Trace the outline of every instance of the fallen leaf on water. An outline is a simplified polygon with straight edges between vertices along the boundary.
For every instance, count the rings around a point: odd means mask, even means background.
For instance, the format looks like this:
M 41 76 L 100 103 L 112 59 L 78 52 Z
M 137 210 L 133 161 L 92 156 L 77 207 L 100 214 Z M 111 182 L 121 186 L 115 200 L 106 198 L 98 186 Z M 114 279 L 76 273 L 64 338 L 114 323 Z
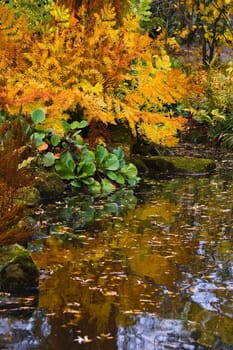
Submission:
M 110 334 L 112 333 L 106 333 L 108 334 L 101 333 L 98 337 L 97 335 L 97 339 L 102 339 L 100 340 L 107 339 L 113 339 L 114 337 Z
M 93 341 L 94 340 L 87 338 L 89 337 L 85 335 L 84 337 L 78 336 L 78 337 L 74 339 L 74 341 L 79 343 L 80 344 L 85 343 L 89 343 Z
M 115 291 L 108 291 L 103 294 L 106 296 L 116 296 L 119 294 Z

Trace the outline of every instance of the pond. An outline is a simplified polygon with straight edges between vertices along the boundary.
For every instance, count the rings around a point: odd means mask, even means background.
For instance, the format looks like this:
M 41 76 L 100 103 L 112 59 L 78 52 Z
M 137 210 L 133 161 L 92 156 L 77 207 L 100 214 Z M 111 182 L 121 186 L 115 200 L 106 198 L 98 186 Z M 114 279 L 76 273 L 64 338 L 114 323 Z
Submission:
M 0 349 L 79 350 L 159 350 L 178 349 L 195 350 L 218 349 L 233 349 L 233 195 L 233 173 L 232 164 L 228 163 L 220 171 L 208 177 L 188 177 L 149 179 L 141 183 L 134 191 L 126 190 L 113 194 L 106 200 L 95 200 L 86 196 L 68 198 L 61 202 L 41 207 L 36 214 L 36 219 L 42 233 L 29 246 L 36 264 L 41 268 L 40 289 L 37 298 L 28 297 L 5 303 L 9 306 L 0 308 Z

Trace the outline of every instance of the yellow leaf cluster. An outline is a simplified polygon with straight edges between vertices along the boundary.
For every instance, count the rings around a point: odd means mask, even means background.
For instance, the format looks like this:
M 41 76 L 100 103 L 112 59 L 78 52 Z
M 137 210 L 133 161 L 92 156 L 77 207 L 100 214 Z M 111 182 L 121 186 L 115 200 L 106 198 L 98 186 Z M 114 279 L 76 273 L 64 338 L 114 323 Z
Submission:
M 175 137 L 177 130 L 182 130 L 184 126 L 185 122 L 183 120 L 183 125 L 176 120 L 174 124 L 171 118 L 170 123 L 168 122 L 165 124 L 161 123 L 155 124 L 141 123 L 138 130 L 140 134 L 150 141 L 156 144 L 165 146 L 172 147 L 176 145 L 178 141 L 176 137 Z
M 16 18 L 14 10 L 9 11 L 7 7 L 0 4 L 0 67 L 0 105 L 7 102 L 6 84 L 9 79 L 14 76 L 15 72 L 20 70 L 24 70 L 27 64 L 23 58 L 23 52 L 27 45 L 28 40 L 27 23 L 26 19 L 22 16 Z

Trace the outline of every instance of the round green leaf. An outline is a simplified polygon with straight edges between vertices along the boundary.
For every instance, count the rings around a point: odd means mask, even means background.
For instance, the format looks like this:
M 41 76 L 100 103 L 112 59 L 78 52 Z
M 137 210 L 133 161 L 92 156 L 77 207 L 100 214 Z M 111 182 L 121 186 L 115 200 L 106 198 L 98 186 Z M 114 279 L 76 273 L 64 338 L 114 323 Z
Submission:
M 115 149 L 114 148 L 113 152 L 119 159 L 123 159 L 124 157 L 124 150 L 123 152 L 122 148 L 119 147 Z
M 30 138 L 33 143 L 35 143 L 35 145 L 36 147 L 41 146 L 46 135 L 45 133 L 36 132 L 34 133 L 30 136 Z
M 56 135 L 52 135 L 51 140 L 51 142 L 52 146 L 56 147 L 60 142 L 61 140 L 59 136 L 55 134 Z
M 38 124 L 44 121 L 45 119 L 45 114 L 43 110 L 41 109 L 37 109 L 35 110 L 31 113 L 31 117 L 34 124 Z
M 121 185 L 123 185 L 125 183 L 125 179 L 123 175 L 116 172 L 108 171 L 107 174 L 108 178 L 112 180 Z
M 135 165 L 131 163 L 128 164 L 127 164 L 121 169 L 121 173 L 129 178 L 135 178 L 137 175 L 137 169 Z
M 42 162 L 43 160 L 43 165 L 46 167 L 50 167 L 54 165 L 55 163 L 55 158 L 53 153 L 51 152 L 47 152 L 43 157 Z
M 104 160 L 108 155 L 109 154 L 107 150 L 103 145 L 100 144 L 96 147 L 95 156 L 97 163 L 102 163 Z
M 127 180 L 127 181 L 130 186 L 134 186 L 138 183 L 139 179 L 140 178 L 134 177 L 136 178 L 131 178 Z
M 76 121 L 75 121 L 70 124 L 70 128 L 73 130 L 77 129 L 81 129 L 87 126 L 88 125 L 87 121 L 84 120 L 80 122 Z
M 71 183 L 72 186 L 76 188 L 80 188 L 81 186 L 81 182 L 77 180 L 73 180 Z
M 67 152 L 64 152 L 60 158 L 60 162 L 65 166 L 72 172 L 74 172 L 74 170 L 76 166 L 76 164 L 73 158 L 71 153 L 69 151 L 65 151 Z
M 92 162 L 90 162 L 86 163 L 85 161 L 81 161 L 78 166 L 77 171 L 78 177 L 79 179 L 89 177 L 94 175 L 96 170 L 95 164 Z
M 57 162 L 55 165 L 55 168 L 57 173 L 60 177 L 62 179 L 67 180 L 71 180 L 76 178 L 76 174 L 75 176 L 74 171 L 70 170 L 65 164 L 61 162 Z
M 61 123 L 65 132 L 69 132 L 71 129 L 70 124 L 64 120 L 62 120 Z
M 115 171 L 119 169 L 119 162 L 118 157 L 114 154 L 109 154 L 106 158 L 104 164 L 106 169 L 109 170 Z
M 115 190 L 116 190 L 115 186 L 107 179 L 102 179 L 101 181 L 102 189 L 102 193 L 105 195 L 109 194 Z
M 87 178 L 83 178 L 82 181 L 83 183 L 89 186 L 93 184 L 94 184 L 95 181 L 93 177 L 89 177 Z
M 98 181 L 94 181 L 94 183 L 89 186 L 89 188 L 90 192 L 94 195 L 99 195 L 101 192 L 101 185 Z
M 82 120 L 79 124 L 79 128 L 82 129 L 80 128 L 85 128 L 88 124 L 89 123 L 85 120 Z

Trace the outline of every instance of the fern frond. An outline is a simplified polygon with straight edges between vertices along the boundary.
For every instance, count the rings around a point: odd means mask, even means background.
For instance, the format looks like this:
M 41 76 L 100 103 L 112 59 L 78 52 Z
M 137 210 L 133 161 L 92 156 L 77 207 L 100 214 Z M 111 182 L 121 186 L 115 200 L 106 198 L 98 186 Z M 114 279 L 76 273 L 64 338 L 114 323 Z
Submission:
M 40 36 L 34 36 L 26 50 L 21 50 L 18 46 L 18 41 L 13 41 L 10 57 L 14 57 L 10 65 L 15 64 L 15 71 L 12 75 L 5 61 L 0 62 L 0 67 L 4 67 L 6 74 L 4 82 L 4 89 L 0 90 L 1 101 L 8 100 L 7 109 L 13 113 L 18 109 L 25 113 L 34 108 L 43 108 L 47 115 L 46 126 L 50 126 L 54 129 L 60 130 L 61 120 L 67 117 L 67 111 L 75 110 L 77 105 L 81 106 L 85 118 L 90 122 L 100 122 L 104 124 L 114 124 L 119 120 L 127 124 L 135 135 L 139 131 L 151 140 L 172 145 L 177 131 L 182 128 L 184 124 L 183 120 L 164 114 L 164 106 L 182 101 L 188 94 L 190 83 L 186 76 L 179 71 L 171 68 L 169 57 L 161 48 L 165 45 L 164 34 L 159 36 L 157 40 L 153 40 L 146 34 L 142 34 L 139 30 L 139 19 L 132 13 L 122 18 L 120 26 L 118 17 L 119 1 L 117 7 L 111 5 L 118 0 L 109 2 L 105 0 L 97 12 L 90 14 L 90 8 L 95 8 L 95 4 L 88 6 L 89 1 L 83 1 L 84 6 L 80 6 L 75 20 L 65 7 L 60 8 L 59 2 L 51 9 L 56 25 L 45 26 L 46 30 L 41 30 Z M 4 9 L 5 23 L 15 23 L 11 13 L 8 19 L 8 12 Z M 22 27 L 17 35 L 27 35 Z M 159 139 L 157 135 L 159 130 L 163 136 Z M 16 61 L 18 53 L 22 63 Z M 4 50 L 0 43 L 0 52 Z M 9 35 L 3 35 L 9 39 Z

